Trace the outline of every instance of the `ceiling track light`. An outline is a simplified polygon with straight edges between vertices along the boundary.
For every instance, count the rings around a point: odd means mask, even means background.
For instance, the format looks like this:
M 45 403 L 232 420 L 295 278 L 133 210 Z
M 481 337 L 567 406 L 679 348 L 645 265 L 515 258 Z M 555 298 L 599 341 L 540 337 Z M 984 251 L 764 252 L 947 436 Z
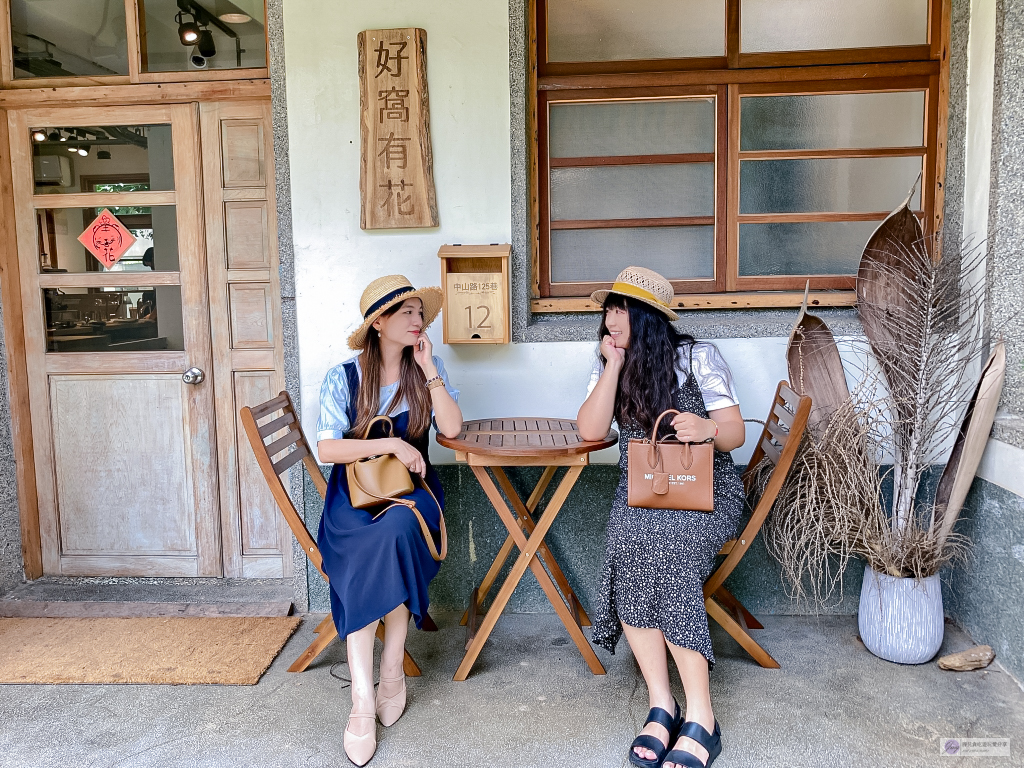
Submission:
M 216 55 L 216 47 L 212 33 L 209 29 L 203 29 L 198 39 L 197 45 L 197 49 L 200 55 L 206 58 L 210 58 Z
M 178 24 L 178 30 L 179 40 L 182 45 L 190 46 L 196 44 L 201 35 L 201 29 L 193 13 L 183 11 L 179 11 L 175 16 L 175 20 Z M 184 21 L 185 14 L 192 18 L 190 21 Z
M 35 129 L 32 133 L 32 139 L 36 142 L 42 142 L 47 139 L 47 135 L 45 131 L 41 129 Z

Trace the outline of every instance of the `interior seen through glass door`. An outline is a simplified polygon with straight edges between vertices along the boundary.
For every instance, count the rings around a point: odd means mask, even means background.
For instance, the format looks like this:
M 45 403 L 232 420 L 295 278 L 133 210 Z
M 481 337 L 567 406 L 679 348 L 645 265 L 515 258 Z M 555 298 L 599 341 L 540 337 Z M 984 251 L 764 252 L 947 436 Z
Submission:
M 90 76 L 95 77 L 125 75 L 129 74 L 125 8 L 124 0 L 10 0 L 11 34 L 15 78 Z
M 141 43 L 143 71 L 152 72 L 261 68 L 266 66 L 266 37 L 264 0 L 139 0 L 142 38 Z

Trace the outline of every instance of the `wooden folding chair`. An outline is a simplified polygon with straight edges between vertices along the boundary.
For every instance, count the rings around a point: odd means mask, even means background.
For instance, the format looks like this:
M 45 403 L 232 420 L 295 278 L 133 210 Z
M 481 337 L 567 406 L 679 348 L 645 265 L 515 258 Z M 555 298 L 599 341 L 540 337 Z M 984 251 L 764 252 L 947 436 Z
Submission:
M 759 532 L 789 472 L 806 427 L 812 404 L 810 397 L 797 395 L 785 381 L 780 381 L 768 416 L 743 478 L 748 494 L 754 481 L 756 468 L 766 456 L 774 465 L 770 478 L 739 538 L 727 542 L 719 552 L 726 557 L 704 584 L 705 605 L 708 615 L 720 624 L 763 668 L 780 668 L 778 662 L 751 637 L 748 630 L 764 628 L 725 586 L 724 582 L 740 561 Z
M 322 497 L 326 496 L 327 484 L 305 438 L 288 392 L 282 391 L 276 398 L 255 406 L 241 408 L 240 415 L 243 426 L 263 475 L 289 527 L 310 561 L 325 580 L 330 581 L 322 566 L 323 558 L 313 537 L 295 508 L 282 483 L 281 476 L 301 460 Z M 328 615 L 314 630 L 317 637 L 289 668 L 288 672 L 302 672 L 317 658 L 338 634 L 332 616 Z M 421 676 L 420 670 L 407 651 L 404 660 L 404 671 L 407 676 Z M 384 627 L 380 622 L 376 632 L 378 638 L 384 640 Z M 260 426 L 258 421 L 271 418 Z M 282 455 L 275 463 L 272 457 Z

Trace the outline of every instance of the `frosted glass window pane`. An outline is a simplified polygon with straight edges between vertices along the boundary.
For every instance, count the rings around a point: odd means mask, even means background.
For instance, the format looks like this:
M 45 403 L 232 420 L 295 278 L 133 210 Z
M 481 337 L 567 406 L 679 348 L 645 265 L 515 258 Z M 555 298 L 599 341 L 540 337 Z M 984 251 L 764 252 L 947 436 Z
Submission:
M 821 211 L 854 212 L 891 211 L 903 201 L 922 170 L 922 157 L 897 157 L 893 158 L 847 158 L 802 160 L 745 161 L 741 162 L 740 213 L 808 212 Z M 910 203 L 914 209 L 920 209 L 920 193 L 918 189 Z
M 715 99 L 698 99 L 648 100 L 551 104 L 549 115 L 549 153 L 551 157 L 620 156 L 658 154 L 707 153 L 715 150 Z
M 896 46 L 928 43 L 928 0 L 741 0 L 741 50 L 749 53 Z
M 551 278 L 553 282 L 612 282 L 620 271 L 629 265 L 639 265 L 652 269 L 670 279 L 714 278 L 714 226 L 690 226 L 686 227 L 659 227 L 617 228 L 586 230 L 556 230 L 551 232 Z
M 606 61 L 717 56 L 725 56 L 725 0 L 548 0 L 548 61 Z
M 739 272 L 741 276 L 768 276 L 813 274 L 828 275 L 855 275 L 866 242 L 880 222 L 816 222 L 812 223 L 758 224 L 741 224 L 739 236 Z
M 923 146 L 925 96 L 923 91 L 887 93 L 860 93 L 796 96 L 745 97 L 741 99 L 741 150 L 861 148 Z
M 550 175 L 551 219 L 600 219 L 655 218 L 686 216 L 709 216 L 714 214 L 714 163 L 694 164 L 611 166 L 553 168 Z

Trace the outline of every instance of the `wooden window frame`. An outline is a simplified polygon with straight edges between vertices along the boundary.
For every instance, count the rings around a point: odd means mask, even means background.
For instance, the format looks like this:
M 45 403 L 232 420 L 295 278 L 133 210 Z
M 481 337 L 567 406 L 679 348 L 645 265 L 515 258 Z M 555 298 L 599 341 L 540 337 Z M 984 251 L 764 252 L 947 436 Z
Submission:
M 0 0 L 0 18 L 4 24 L 0 34 L 0 89 L 31 89 L 94 86 L 112 86 L 132 84 L 153 84 L 198 81 L 265 79 L 269 77 L 269 67 L 185 71 L 175 72 L 142 72 L 142 53 L 143 43 L 140 32 L 145 26 L 140 14 L 140 0 L 123 0 L 125 6 L 129 75 L 15 78 L 11 32 L 11 0 Z M 264 45 L 269 63 L 269 39 L 266 4 L 264 0 Z
M 530 0 L 527 109 L 530 134 L 536 138 L 528 149 L 530 204 L 534 233 L 532 248 L 531 311 L 541 313 L 599 310 L 587 297 L 594 290 L 611 287 L 609 282 L 551 283 L 550 270 L 549 170 L 551 166 L 680 162 L 688 158 L 644 157 L 615 159 L 575 158 L 569 163 L 550 162 L 547 149 L 548 108 L 551 103 L 585 100 L 661 98 L 702 95 L 716 98 L 714 280 L 673 280 L 675 308 L 735 308 L 800 306 L 804 282 L 810 282 L 812 306 L 849 306 L 856 303 L 854 276 L 819 276 L 752 277 L 739 275 L 739 225 L 745 223 L 825 221 L 880 221 L 888 212 L 828 212 L 773 214 L 739 214 L 739 172 L 742 159 L 922 156 L 921 215 L 927 235 L 941 230 L 946 138 L 950 0 L 928 0 L 928 44 L 896 47 L 744 54 L 740 50 L 740 0 L 726 0 L 726 55 L 720 57 L 602 62 L 547 62 L 546 57 L 546 0 Z M 749 95 L 795 95 L 917 91 L 925 93 L 923 146 L 767 152 L 739 151 L 739 99 Z M 602 223 L 598 226 L 641 225 L 637 219 Z M 663 220 L 661 225 L 708 223 L 689 220 Z M 582 222 L 557 223 L 554 228 L 577 228 Z

